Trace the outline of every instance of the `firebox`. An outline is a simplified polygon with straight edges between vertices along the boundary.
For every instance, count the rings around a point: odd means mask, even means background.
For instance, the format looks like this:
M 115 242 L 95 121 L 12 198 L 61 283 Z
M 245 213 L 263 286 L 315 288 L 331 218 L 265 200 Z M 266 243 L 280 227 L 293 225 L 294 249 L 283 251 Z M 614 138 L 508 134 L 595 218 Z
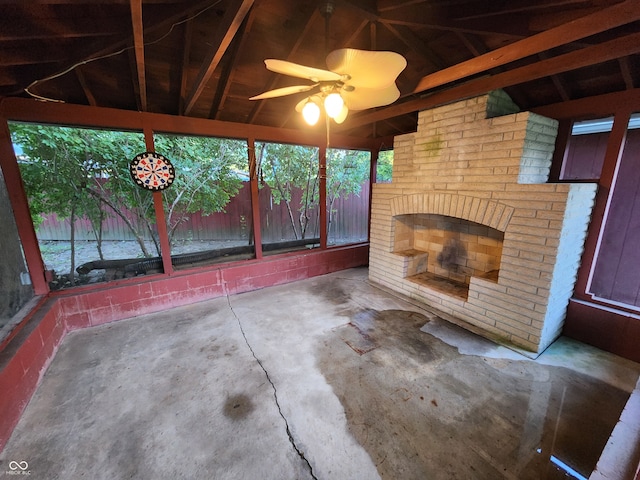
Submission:
M 395 138 L 392 183 L 374 185 L 372 196 L 369 277 L 371 281 L 414 299 L 446 318 L 486 337 L 516 348 L 526 354 L 536 357 L 561 334 L 568 301 L 572 293 L 597 187 L 593 184 L 548 183 L 548 178 L 557 130 L 557 121 L 529 112 L 521 112 L 503 91 L 495 91 L 483 96 L 420 112 L 417 132 Z
M 394 253 L 407 258 L 412 266 L 407 272 L 407 278 L 418 283 L 430 284 L 435 288 L 443 289 L 465 300 L 468 294 L 468 286 L 472 277 L 488 278 L 497 281 L 498 277 L 504 237 L 504 233 L 492 227 L 456 217 L 430 214 L 413 214 L 394 216 L 395 229 Z

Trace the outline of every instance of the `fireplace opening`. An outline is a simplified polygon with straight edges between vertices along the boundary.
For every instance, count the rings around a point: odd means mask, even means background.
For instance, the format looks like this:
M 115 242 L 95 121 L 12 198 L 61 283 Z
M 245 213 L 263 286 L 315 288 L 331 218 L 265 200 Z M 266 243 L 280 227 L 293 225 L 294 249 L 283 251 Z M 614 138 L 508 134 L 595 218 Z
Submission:
M 479 277 L 497 282 L 499 273 L 504 236 L 503 232 L 485 225 L 459 218 L 435 214 L 407 214 L 394 217 L 395 228 L 394 253 L 404 258 L 404 277 L 410 280 L 448 295 L 459 297 L 466 300 L 471 277 Z

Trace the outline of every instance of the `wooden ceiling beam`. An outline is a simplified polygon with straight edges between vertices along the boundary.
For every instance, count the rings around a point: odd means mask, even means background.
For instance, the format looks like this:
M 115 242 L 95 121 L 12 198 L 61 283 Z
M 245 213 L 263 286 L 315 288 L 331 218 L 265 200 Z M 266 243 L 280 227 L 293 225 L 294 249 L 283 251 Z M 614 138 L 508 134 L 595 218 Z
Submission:
M 638 9 L 636 0 L 626 0 L 621 3 L 547 31 L 537 34 L 440 71 L 423 77 L 415 88 L 414 93 L 421 92 L 486 71 L 492 68 L 542 52 L 640 19 L 640 9 Z
M 229 50 L 229 60 L 224 67 L 220 75 L 220 77 L 208 117 L 212 119 L 216 119 L 231 86 L 231 82 L 230 79 L 235 68 L 239 51 L 246 36 L 245 34 L 248 22 L 246 18 L 239 29 L 240 38 L 236 38 L 232 43 Z
M 90 106 L 97 106 L 96 100 L 88 85 L 85 75 L 83 73 L 81 68 L 76 68 L 75 73 L 78 80 Z
M 73 52 L 73 56 L 63 65 L 54 71 L 42 76 L 45 78 L 55 78 L 61 74 L 71 70 L 72 67 L 90 63 L 98 59 L 122 53 L 131 47 L 133 43 L 132 37 L 121 34 L 118 37 L 120 40 L 114 42 L 105 47 L 98 50 L 94 48 L 92 43 L 81 49 Z M 211 7 L 213 0 L 203 0 L 188 8 L 181 8 L 161 21 L 145 28 L 143 35 L 148 38 L 152 35 L 162 30 L 166 36 L 166 30 L 170 30 L 171 27 L 182 19 L 195 15 Z M 35 83 L 43 81 L 36 79 Z M 29 80 L 33 83 L 34 80 Z
M 59 51 L 52 49 L 48 49 L 44 52 L 42 48 L 36 55 L 25 55 L 24 49 L 16 47 L 4 48 L 0 57 L 0 67 L 12 67 L 26 65 L 35 65 L 51 63 L 56 63 L 62 61 L 66 58 L 64 52 Z
M 216 31 L 216 35 L 212 42 L 213 47 L 203 63 L 194 83 L 190 94 L 185 103 L 185 115 L 189 115 L 194 106 L 212 75 L 219 64 L 222 58 L 253 4 L 255 0 L 234 0 L 228 7 Z
M 142 5 L 142 0 L 130 0 L 131 18 L 132 22 L 134 46 L 135 59 L 140 99 L 140 104 L 142 111 L 147 111 L 146 79 L 145 72 L 144 47 L 143 30 Z
M 532 3 L 530 0 L 523 0 L 517 1 L 511 0 L 506 8 L 502 5 L 499 9 L 487 12 L 455 18 L 458 20 L 465 20 L 482 18 L 486 18 L 491 16 L 508 15 L 516 13 L 529 12 L 533 10 L 543 10 L 554 7 L 562 7 L 570 5 L 588 3 L 589 0 L 538 0 Z M 489 3 L 489 5 L 497 6 L 497 3 Z
M 89 24 L 93 22 L 84 23 L 73 27 L 73 32 L 68 27 L 64 32 L 45 30 L 26 30 L 23 25 L 5 20 L 0 22 L 0 41 L 17 41 L 52 40 L 57 40 L 61 38 L 70 39 L 104 37 L 113 36 L 114 38 L 122 34 L 122 31 L 105 24 L 96 26 Z
M 192 20 L 185 23 L 183 36 L 182 55 L 181 82 L 179 95 L 178 112 L 179 115 L 183 115 L 187 91 L 189 60 L 190 55 L 193 25 Z
M 476 57 L 487 53 L 488 49 L 486 46 L 477 36 L 460 32 L 456 32 L 456 36 L 460 39 L 464 46 Z M 514 102 L 518 105 L 523 105 L 527 104 L 524 92 L 517 90 L 508 92 Z M 497 67 L 491 71 L 493 73 L 500 73 L 506 70 L 502 67 Z
M 345 7 L 354 9 L 358 11 L 363 18 L 371 22 L 375 22 L 379 19 L 379 15 L 376 8 L 372 3 L 368 5 L 361 2 L 357 2 L 353 0 L 343 0 L 343 4 Z M 337 15 L 341 14 L 338 11 Z
M 354 43 L 357 38 L 366 27 L 368 24 L 371 25 L 370 29 L 370 40 L 372 40 L 371 35 L 375 35 L 375 32 L 371 31 L 376 29 L 375 22 L 371 22 L 365 18 L 351 33 L 349 36 L 341 41 L 338 41 L 338 44 L 343 46 L 348 47 Z
M 590 8 L 574 9 L 563 11 L 556 11 L 549 13 L 539 13 L 531 18 L 529 21 L 529 28 L 531 32 L 540 32 L 545 31 L 578 19 L 579 18 L 598 12 L 603 7 L 588 7 Z
M 432 65 L 434 70 L 439 70 L 445 68 L 445 64 L 442 59 L 435 55 L 425 42 L 412 32 L 409 28 L 402 26 L 394 26 L 382 20 L 380 21 L 391 33 L 405 44 L 408 48 L 421 57 L 427 62 Z
M 314 24 L 322 19 L 322 15 L 318 9 L 314 8 L 304 25 L 299 34 L 290 36 L 296 40 L 289 53 L 286 58 L 289 62 L 296 53 L 303 41 Z M 264 106 L 264 101 L 261 100 L 256 103 L 249 116 L 248 123 L 253 123 Z M 281 76 L 276 74 L 271 74 L 270 80 L 262 91 L 268 91 L 275 88 Z
M 399 132 L 403 132 L 404 131 L 404 127 L 401 123 L 397 118 L 392 118 L 384 120 L 384 124 L 385 123 L 393 128 L 397 131 Z
M 142 108 L 140 91 L 139 90 L 140 86 L 137 77 L 136 70 L 137 70 L 135 53 L 133 49 L 129 49 L 125 52 L 129 66 L 131 74 L 129 79 L 131 82 L 133 93 L 133 97 L 136 104 L 136 111 L 144 111 Z
M 557 90 L 562 100 L 566 101 L 570 100 L 570 96 L 568 93 L 568 88 L 562 80 L 559 75 L 551 75 L 550 78 Z M 541 52 L 538 56 L 540 59 L 545 60 L 550 58 L 547 52 Z
M 248 15 L 240 29 L 240 37 L 235 44 L 233 53 L 228 65 L 228 72 L 223 72 L 222 77 L 225 79 L 222 86 L 219 85 L 211 108 L 209 117 L 215 119 L 224 107 L 226 101 L 229 97 L 229 93 L 233 84 L 236 73 L 236 63 L 239 53 L 243 48 L 246 43 L 256 17 L 258 10 L 255 8 L 250 10 Z M 215 106 L 215 112 L 213 108 Z
M 377 48 L 377 23 L 375 22 L 370 22 L 369 25 L 370 49 L 374 52 Z
M 497 19 L 490 22 L 471 21 L 457 22 L 438 16 L 435 19 L 428 16 L 425 17 L 430 19 L 426 21 L 420 21 L 421 16 L 408 20 L 406 16 L 398 14 L 397 16 L 385 15 L 380 17 L 380 21 L 384 22 L 391 25 L 399 25 L 418 30 L 423 29 L 455 33 L 458 32 L 470 33 L 480 35 L 501 35 L 515 39 L 520 39 L 526 37 L 529 31 L 528 25 L 521 18 L 519 22 L 513 21 L 508 23 Z
M 153 42 L 157 40 L 150 36 L 160 33 L 160 37 L 167 35 L 170 30 L 177 24 L 185 19 L 193 18 L 212 7 L 212 0 L 203 0 L 197 4 L 191 5 L 187 8 L 179 8 L 178 10 L 162 20 L 148 26 L 144 30 L 143 35 L 148 38 Z M 113 51 L 123 47 L 131 43 L 131 39 L 125 39 L 108 46 L 100 51 L 93 53 L 96 57 L 108 54 Z
M 590 119 L 597 118 L 610 115 L 617 111 L 636 111 L 640 110 L 640 89 L 627 90 L 609 93 L 591 97 L 587 97 L 574 100 L 547 105 L 541 107 L 533 108 L 532 111 L 543 116 L 560 120 L 571 119 L 569 120 Z
M 378 11 L 381 12 L 389 11 L 399 9 L 406 7 L 428 2 L 431 0 L 407 0 L 403 2 L 397 2 L 393 0 L 378 0 Z
M 517 68 L 491 76 L 482 77 L 454 87 L 434 93 L 423 98 L 408 101 L 380 109 L 374 112 L 355 115 L 347 120 L 341 127 L 340 131 L 356 128 L 360 126 L 455 101 L 483 94 L 493 90 L 511 86 L 615 59 L 621 57 L 640 53 L 640 32 L 630 35 L 561 55 L 529 65 Z
M 619 64 L 622 77 L 624 81 L 626 89 L 633 89 L 634 87 L 633 75 L 632 75 L 628 57 L 623 57 L 618 59 Z
M 463 32 L 455 32 L 457 36 L 467 49 L 475 57 L 479 56 L 487 52 L 487 48 L 476 36 L 472 36 Z

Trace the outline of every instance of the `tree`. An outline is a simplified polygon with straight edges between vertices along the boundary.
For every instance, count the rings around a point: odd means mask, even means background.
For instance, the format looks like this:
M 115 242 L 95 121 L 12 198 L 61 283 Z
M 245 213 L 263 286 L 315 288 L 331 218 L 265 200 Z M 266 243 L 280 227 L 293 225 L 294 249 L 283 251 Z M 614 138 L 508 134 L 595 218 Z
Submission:
M 84 217 L 91 221 L 101 260 L 102 223 L 107 215 L 116 215 L 121 219 L 137 241 L 144 257 L 151 256 L 144 241 L 152 239 L 159 255 L 160 251 L 155 225 L 155 213 L 152 193 L 141 189 L 134 184 L 129 173 L 129 163 L 134 156 L 146 150 L 143 134 L 139 133 L 29 124 L 11 123 L 13 142 L 19 145 L 24 153 L 20 168 L 35 225 L 45 215 L 54 213 L 71 221 L 71 271 L 74 271 L 73 235 L 76 218 Z M 247 160 L 246 143 L 242 141 L 170 135 L 158 135 L 155 148 L 173 162 L 177 173 L 175 183 L 162 193 L 166 214 L 167 228 L 171 237 L 180 223 L 191 213 L 199 211 L 206 215 L 223 210 L 231 197 L 237 193 L 242 183 L 235 170 L 246 168 Z
M 387 183 L 391 182 L 392 178 L 392 171 L 394 154 L 394 150 L 385 150 L 379 152 L 378 156 L 376 178 L 376 183 Z
M 327 149 L 327 195 L 328 225 L 328 231 L 330 233 L 336 211 L 334 208 L 334 202 L 342 196 L 353 195 L 359 195 L 362 188 L 362 184 L 369 179 L 370 171 L 370 153 L 366 151 L 335 149 Z
M 256 146 L 256 159 L 261 180 L 270 186 L 273 199 L 276 204 L 285 203 L 295 239 L 304 239 L 307 233 L 308 227 L 312 217 L 311 212 L 317 208 L 319 200 L 318 169 L 318 149 L 314 147 L 308 147 L 297 145 L 280 144 L 260 142 Z M 293 195 L 297 188 L 302 192 L 301 204 L 295 216 L 292 205 Z
M 103 164 L 101 155 L 96 156 L 96 137 L 91 130 L 54 126 L 11 123 L 13 141 L 20 145 L 27 159 L 20 164 L 21 173 L 30 202 L 30 207 L 34 223 L 38 223 L 44 214 L 55 213 L 62 219 L 69 218 L 71 247 L 70 256 L 70 273 L 75 271 L 75 218 L 87 217 L 94 226 L 101 221 L 100 197 L 94 194 L 95 185 L 107 170 Z M 111 141 L 121 147 L 123 142 L 116 142 L 111 137 Z M 74 275 L 70 274 L 69 282 L 74 283 Z
M 248 155 L 246 141 L 204 137 L 169 135 L 155 135 L 155 149 L 170 159 L 176 170 L 176 178 L 172 186 L 163 192 L 163 197 L 169 241 L 172 241 L 176 228 L 188 218 L 189 214 L 199 212 L 205 216 L 217 212 L 222 212 L 232 197 L 236 196 L 242 185 L 242 181 L 238 174 L 247 170 Z

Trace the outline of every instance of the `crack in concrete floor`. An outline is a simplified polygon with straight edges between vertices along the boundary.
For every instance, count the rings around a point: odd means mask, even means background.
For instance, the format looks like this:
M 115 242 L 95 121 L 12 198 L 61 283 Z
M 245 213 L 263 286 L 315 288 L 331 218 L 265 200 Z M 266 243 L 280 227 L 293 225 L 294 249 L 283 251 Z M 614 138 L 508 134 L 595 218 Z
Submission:
M 226 297 L 230 309 L 237 322 L 242 335 L 252 355 L 264 373 L 266 378 L 273 390 L 273 395 L 276 406 L 280 415 L 284 421 L 287 435 L 292 447 L 300 458 L 306 465 L 312 478 L 318 480 L 314 473 L 312 465 L 298 446 L 291 432 L 288 420 L 283 413 L 278 398 L 277 389 L 262 361 L 257 357 L 246 335 L 240 319 L 234 310 L 228 293 Z

